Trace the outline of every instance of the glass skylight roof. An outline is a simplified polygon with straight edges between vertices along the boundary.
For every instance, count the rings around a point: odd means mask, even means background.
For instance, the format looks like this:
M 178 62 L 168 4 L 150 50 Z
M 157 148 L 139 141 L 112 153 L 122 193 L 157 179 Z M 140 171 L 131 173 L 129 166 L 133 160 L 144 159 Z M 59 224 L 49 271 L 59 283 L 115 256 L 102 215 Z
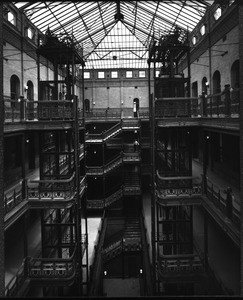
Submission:
M 112 68 L 147 68 L 148 49 L 151 39 L 158 41 L 162 36 L 172 32 L 177 25 L 182 29 L 181 34 L 181 39 L 186 35 L 186 31 L 192 31 L 204 14 L 207 7 L 213 3 L 213 1 L 196 0 L 192 1 L 182 0 L 165 0 L 161 1 L 83 1 L 21 2 L 13 2 L 17 7 L 23 10 L 32 23 L 44 34 L 48 27 L 56 36 L 70 35 L 76 44 L 83 47 L 83 51 L 86 69 L 97 68 L 101 69 Z

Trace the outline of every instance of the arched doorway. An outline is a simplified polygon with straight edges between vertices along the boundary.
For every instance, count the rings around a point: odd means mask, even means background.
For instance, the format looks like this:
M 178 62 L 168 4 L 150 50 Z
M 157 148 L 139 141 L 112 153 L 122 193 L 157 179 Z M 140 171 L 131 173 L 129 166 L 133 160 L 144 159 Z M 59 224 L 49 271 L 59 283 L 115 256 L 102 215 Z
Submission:
M 138 117 L 139 105 L 139 99 L 138 98 L 134 98 L 133 103 L 133 109 L 134 117 Z
M 205 93 L 203 94 L 207 95 L 208 85 L 209 87 L 208 82 L 206 77 L 203 77 L 202 82 L 202 94 Z
M 26 87 L 27 89 L 27 93 L 26 97 L 28 101 L 27 104 L 27 109 L 28 119 L 29 119 L 33 120 L 34 118 L 34 103 L 33 105 L 34 97 L 34 87 L 33 82 L 29 80 L 27 83 Z
M 219 94 L 221 91 L 221 76 L 219 71 L 215 71 L 213 75 L 213 93 L 215 96 L 213 98 L 212 109 L 211 114 L 214 114 L 219 115 L 219 107 L 221 103 L 221 95 L 216 95 L 214 94 Z
M 239 88 L 239 60 L 237 60 L 232 64 L 231 71 L 231 86 L 233 89 L 238 88 Z
M 90 100 L 89 99 L 86 99 L 84 100 L 85 112 L 90 112 Z
M 12 75 L 10 79 L 10 97 L 12 101 L 11 103 L 11 107 L 19 108 L 18 100 L 20 96 L 20 81 L 17 75 Z

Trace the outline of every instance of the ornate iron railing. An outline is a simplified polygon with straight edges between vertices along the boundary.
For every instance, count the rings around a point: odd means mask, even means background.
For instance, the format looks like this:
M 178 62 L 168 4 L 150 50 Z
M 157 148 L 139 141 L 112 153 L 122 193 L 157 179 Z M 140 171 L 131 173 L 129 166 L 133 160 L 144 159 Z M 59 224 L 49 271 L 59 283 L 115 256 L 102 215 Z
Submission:
M 74 252 L 70 258 L 28 258 L 28 277 L 32 279 L 49 279 L 47 280 L 54 279 L 60 279 L 62 278 L 69 279 L 75 276 L 76 272 L 77 261 L 76 260 L 76 251 L 74 251 Z
M 121 154 L 118 154 L 118 155 L 105 165 L 100 167 L 96 167 L 86 166 L 86 175 L 102 175 L 107 173 L 113 170 L 118 167 L 122 164 L 122 159 Z
M 159 265 L 159 271 L 162 276 L 166 276 L 180 273 L 184 275 L 187 273 L 193 274 L 197 273 L 201 273 L 204 272 L 204 265 L 199 255 L 195 254 L 186 254 L 182 255 L 171 255 L 159 256 L 158 263 L 159 261 L 158 267 Z
M 72 101 L 60 100 L 42 100 L 40 101 L 26 101 L 26 120 L 69 120 L 74 118 L 74 110 L 73 103 Z
M 72 101 L 62 100 L 42 100 L 40 101 L 28 100 L 23 97 L 18 98 L 20 99 L 14 100 L 10 99 L 8 96 L 4 96 L 4 119 L 5 123 L 12 122 L 28 121 L 41 120 L 49 121 L 50 120 L 73 120 L 74 116 L 74 107 Z
M 67 179 L 51 180 L 28 180 L 27 183 L 27 196 L 28 200 L 51 200 L 58 199 L 67 200 L 73 197 L 75 193 L 75 173 Z
M 198 184 L 194 181 L 198 179 L 197 178 L 189 177 L 163 177 L 159 175 L 158 171 L 157 170 L 156 177 L 156 188 L 158 196 L 163 198 L 168 197 L 182 197 L 201 196 L 202 194 L 202 182 L 201 180 Z
M 122 120 L 121 127 L 122 125 L 122 129 L 138 129 L 140 126 L 140 121 L 141 123 L 140 119 L 126 118 L 128 119 L 124 118 Z
M 16 274 L 10 281 L 5 288 L 5 297 L 16 297 L 21 288 L 27 280 L 51 280 L 54 282 L 58 282 L 57 280 L 63 279 L 64 280 L 71 280 L 75 277 L 77 264 L 76 257 L 76 248 L 72 251 L 72 255 L 68 258 L 38 258 L 26 257 L 23 261 L 22 265 L 18 270 Z M 85 236 L 83 239 L 85 240 Z
M 120 188 L 114 192 L 109 196 L 105 198 L 101 199 L 97 199 L 93 200 L 87 199 L 87 208 L 90 209 L 102 209 L 109 206 L 110 205 L 118 200 L 122 198 L 123 194 L 123 192 L 122 188 Z
M 104 262 L 112 259 L 124 251 L 124 252 L 131 251 L 141 251 L 142 247 L 141 237 L 125 237 L 127 238 L 122 238 L 114 242 L 106 247 L 102 249 L 102 254 Z
M 163 98 L 155 99 L 155 117 L 165 118 L 166 117 L 239 117 L 239 89 L 232 89 L 226 88 L 224 91 L 210 95 L 203 94 L 198 97 L 185 97 Z

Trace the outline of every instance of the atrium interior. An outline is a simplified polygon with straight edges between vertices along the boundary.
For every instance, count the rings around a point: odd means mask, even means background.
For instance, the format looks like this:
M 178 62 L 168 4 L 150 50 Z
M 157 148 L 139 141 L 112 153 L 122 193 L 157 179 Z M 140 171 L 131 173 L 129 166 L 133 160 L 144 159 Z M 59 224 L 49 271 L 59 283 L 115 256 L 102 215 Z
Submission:
M 198 297 L 243 296 L 243 217 L 241 213 L 243 200 L 243 122 L 243 107 L 240 103 L 243 93 L 243 3 L 238 0 L 162 0 L 158 1 L 103 1 L 1 2 L 0 7 L 0 96 L 0 292 L 0 297 L 45 297 L 73 298 L 120 297 Z

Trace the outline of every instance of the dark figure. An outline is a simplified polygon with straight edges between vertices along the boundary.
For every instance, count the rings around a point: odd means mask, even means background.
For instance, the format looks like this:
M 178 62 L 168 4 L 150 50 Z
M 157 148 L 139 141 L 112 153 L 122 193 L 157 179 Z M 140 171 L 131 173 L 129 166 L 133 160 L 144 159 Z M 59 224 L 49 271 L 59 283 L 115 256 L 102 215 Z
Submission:
M 227 196 L 226 197 L 226 214 L 227 218 L 232 219 L 233 204 L 232 201 L 232 190 L 229 186 L 226 191 Z

